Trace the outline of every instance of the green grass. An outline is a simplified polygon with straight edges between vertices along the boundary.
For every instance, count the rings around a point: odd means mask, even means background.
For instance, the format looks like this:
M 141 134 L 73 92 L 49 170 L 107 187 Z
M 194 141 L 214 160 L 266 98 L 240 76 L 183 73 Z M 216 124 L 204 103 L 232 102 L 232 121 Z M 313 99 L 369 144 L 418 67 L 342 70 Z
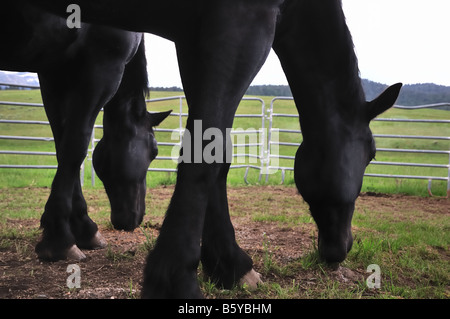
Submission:
M 378 264 L 382 270 L 382 289 L 384 293 L 406 298 L 427 298 L 431 295 L 435 298 L 448 298 L 448 260 L 441 259 L 448 251 L 450 221 L 447 214 L 430 217 L 422 214 L 411 212 L 402 212 L 398 214 L 386 213 L 381 210 L 376 212 L 356 213 L 352 223 L 358 228 L 357 238 L 346 262 L 350 268 L 359 267 L 373 263 Z
M 449 298 L 450 268 L 448 253 L 450 238 L 450 220 L 445 209 L 446 199 L 404 197 L 402 204 L 395 203 L 397 197 L 387 197 L 373 205 L 371 197 L 367 196 L 358 200 L 352 222 L 355 239 L 353 247 L 342 266 L 358 273 L 363 277 L 357 283 L 345 284 L 335 272 L 319 261 L 317 249 L 317 234 L 306 204 L 293 191 L 292 186 L 267 187 L 248 186 L 244 187 L 230 187 L 229 199 L 231 216 L 235 225 L 239 225 L 237 236 L 247 230 L 260 229 L 259 241 L 253 243 L 248 251 L 254 262 L 256 270 L 262 274 L 264 282 L 255 292 L 245 287 L 236 287 L 231 290 L 223 290 L 208 279 L 203 279 L 201 266 L 199 270 L 199 278 L 203 293 L 210 298 L 341 298 L 406 298 L 410 299 Z M 50 190 L 46 188 L 0 188 L 0 252 L 15 252 L 24 260 L 35 259 L 33 246 L 40 234 L 39 220 Z M 141 257 L 143 266 L 148 251 L 154 247 L 156 236 L 151 227 L 162 220 L 170 198 L 171 190 L 161 187 L 150 189 L 146 199 L 148 212 L 140 229 L 135 230 L 136 235 L 142 235 L 142 244 L 135 250 L 106 248 L 103 253 L 114 266 L 125 265 Z M 102 230 L 109 227 L 109 202 L 103 189 L 84 189 L 91 217 Z M 378 264 L 381 269 L 381 288 L 376 290 L 367 288 L 364 279 L 369 276 L 365 271 L 369 264 Z M 296 246 L 302 253 L 293 258 L 280 248 L 287 236 L 295 233 L 308 237 L 305 242 L 290 241 L 287 245 Z M 442 210 L 429 207 L 439 204 Z M 409 199 L 421 205 L 408 204 Z M 282 232 L 274 236 L 275 229 Z
M 427 195 L 428 180 L 365 177 L 362 191 L 389 193 L 400 193 L 423 196 Z M 0 169 L 0 187 L 50 186 L 55 169 Z M 450 128 L 449 124 L 405 123 L 377 122 L 370 124 L 374 134 L 392 134 L 450 136 Z M 450 148 L 450 141 L 432 141 L 416 139 L 396 139 L 376 138 L 377 147 L 387 148 L 443 150 L 447 152 Z M 367 173 L 380 173 L 398 175 L 448 176 L 447 168 L 423 168 L 379 165 L 369 165 Z M 449 164 L 449 155 L 439 155 L 378 152 L 376 161 Z M 18 119 L 47 121 L 43 108 L 11 106 L 2 106 L 0 108 L 0 119 Z M 0 124 L 0 135 L 52 137 L 50 127 L 41 125 Z M 441 110 L 406 110 L 392 109 L 382 115 L 383 118 L 450 119 L 450 112 Z M 20 141 L 12 140 L 0 140 L 0 150 L 38 151 L 55 152 L 53 142 Z M 54 156 L 0 155 L 0 164 L 13 165 L 57 165 Z M 40 103 L 41 98 L 38 90 L 29 91 L 9 90 L 0 92 L 0 101 L 18 101 Z M 159 172 L 150 172 L 148 176 L 148 186 L 175 184 L 177 173 Z M 175 112 L 179 112 L 179 100 L 148 103 L 149 111 L 165 111 L 171 109 Z M 261 114 L 261 103 L 257 101 L 242 101 L 236 114 Z M 261 128 L 261 118 L 235 118 L 234 129 Z M 299 129 L 298 119 L 277 117 L 273 121 L 273 128 Z M 244 177 L 245 169 L 231 169 L 227 180 L 231 186 L 245 185 Z M 296 110 L 292 101 L 278 100 L 275 104 L 274 113 L 296 114 Z M 266 184 L 265 176 L 260 177 L 260 171 L 252 168 L 248 171 L 247 181 L 252 184 Z M 432 190 L 435 195 L 443 197 L 446 193 L 446 181 L 432 181 Z M 156 136 L 159 142 L 177 142 L 180 136 L 164 132 L 157 132 Z M 279 140 L 284 142 L 301 143 L 300 134 L 279 133 Z M 151 164 L 151 168 L 176 168 L 176 163 L 170 160 L 156 160 Z M 178 117 L 172 116 L 161 124 L 160 128 L 171 128 L 180 126 Z M 159 156 L 177 155 L 178 149 L 167 146 L 159 146 Z M 85 187 L 91 187 L 91 162 L 87 160 L 84 177 Z M 279 155 L 295 156 L 296 147 L 279 146 Z M 268 176 L 268 184 L 275 185 L 281 183 L 281 170 Z M 235 158 L 234 164 L 249 164 L 260 166 L 259 160 L 244 158 Z M 151 98 L 181 95 L 180 92 L 151 92 Z M 259 155 L 260 148 L 248 148 L 234 150 L 238 153 L 245 152 Z M 284 183 L 289 185 L 294 183 L 293 172 L 287 169 Z M 279 159 L 279 167 L 293 167 L 293 161 L 286 159 Z M 263 97 L 266 107 L 269 107 L 272 97 Z M 182 100 L 182 112 L 187 113 L 188 109 L 185 100 Z M 102 138 L 102 129 L 96 129 L 96 138 Z M 102 187 L 100 180 L 95 178 L 95 187 Z M 100 114 L 96 124 L 102 124 L 102 114 Z M 182 127 L 184 127 L 187 118 L 183 118 Z M 269 121 L 265 121 L 266 129 Z

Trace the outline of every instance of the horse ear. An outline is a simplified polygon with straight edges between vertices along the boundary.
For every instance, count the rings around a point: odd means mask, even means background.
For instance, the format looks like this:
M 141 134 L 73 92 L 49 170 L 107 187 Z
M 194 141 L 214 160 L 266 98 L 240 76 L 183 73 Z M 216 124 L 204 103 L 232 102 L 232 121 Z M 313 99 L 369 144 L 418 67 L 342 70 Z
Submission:
M 389 87 L 375 99 L 372 101 L 367 103 L 368 105 L 367 116 L 369 121 L 370 121 L 393 106 L 398 97 L 400 90 L 402 86 L 402 83 L 398 83 Z
M 157 126 L 165 119 L 169 116 L 172 111 L 171 109 L 170 111 L 155 113 L 149 113 L 150 123 L 152 127 Z

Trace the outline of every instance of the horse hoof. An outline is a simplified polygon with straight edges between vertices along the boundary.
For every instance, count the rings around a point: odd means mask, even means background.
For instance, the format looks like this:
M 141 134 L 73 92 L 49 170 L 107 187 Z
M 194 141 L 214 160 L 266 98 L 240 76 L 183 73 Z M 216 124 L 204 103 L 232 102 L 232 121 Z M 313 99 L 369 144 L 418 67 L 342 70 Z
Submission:
M 245 274 L 240 280 L 240 285 L 242 286 L 246 285 L 250 290 L 254 290 L 257 289 L 258 284 L 262 283 L 261 276 L 261 274 L 252 269 L 252 270 Z
M 93 250 L 101 249 L 106 247 L 107 246 L 107 242 L 103 236 L 101 235 L 99 231 L 97 231 L 94 237 L 91 242 L 91 246 Z
M 70 260 L 80 261 L 86 259 L 86 255 L 75 245 L 74 245 L 68 250 L 67 255 L 67 259 Z

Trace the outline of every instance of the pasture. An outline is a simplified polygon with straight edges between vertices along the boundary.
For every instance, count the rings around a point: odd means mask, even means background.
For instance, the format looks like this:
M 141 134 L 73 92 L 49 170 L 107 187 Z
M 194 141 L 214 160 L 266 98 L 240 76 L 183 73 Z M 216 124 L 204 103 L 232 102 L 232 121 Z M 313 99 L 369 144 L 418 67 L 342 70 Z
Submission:
M 262 274 L 263 284 L 255 291 L 250 291 L 244 287 L 231 290 L 223 290 L 206 280 L 202 279 L 200 265 L 199 272 L 202 289 L 207 298 L 272 299 L 327 298 L 442 298 L 449 299 L 449 224 L 448 199 L 397 195 L 385 195 L 363 194 L 357 201 L 353 222 L 354 246 L 347 259 L 338 270 L 330 269 L 318 262 L 315 243 L 317 238 L 316 227 L 309 214 L 307 205 L 302 201 L 295 188 L 290 186 L 240 186 L 229 188 L 230 209 L 239 245 L 253 257 L 256 270 Z M 167 206 L 173 190 L 173 186 L 160 186 L 148 189 L 147 200 L 148 210 L 141 227 L 130 233 L 113 230 L 109 220 L 109 204 L 105 193 L 99 189 L 85 189 L 85 197 L 89 204 L 89 213 L 109 243 L 106 249 L 86 252 L 87 260 L 77 263 L 81 269 L 81 289 L 69 289 L 65 283 L 69 275 L 66 271 L 69 261 L 43 263 L 36 259 L 34 247 L 39 237 L 39 218 L 49 193 L 49 188 L 10 188 L 1 190 L 0 249 L 0 298 L 139 298 L 146 255 L 156 239 Z M 379 264 L 381 271 L 381 288 L 369 289 L 365 282 L 370 274 L 365 271 L 370 264 Z
M 449 200 L 444 198 L 447 186 L 445 181 L 432 181 L 432 191 L 435 197 L 428 197 L 426 180 L 365 178 L 361 197 L 357 201 L 353 222 L 354 246 L 347 259 L 338 270 L 330 269 L 318 262 L 316 249 L 317 231 L 306 204 L 297 193 L 291 171 L 287 171 L 283 186 L 280 171 L 260 180 L 259 171 L 249 170 L 246 184 L 243 178 L 245 169 L 232 169 L 229 176 L 229 197 L 230 211 L 240 246 L 252 256 L 257 271 L 261 273 L 264 283 L 255 291 L 250 291 L 245 287 L 226 291 L 201 277 L 201 264 L 199 269 L 202 291 L 209 298 L 415 298 L 450 298 L 449 214 Z M 114 231 L 109 221 L 109 202 L 99 179 L 95 178 L 95 185 L 91 186 L 90 153 L 84 175 L 84 191 L 91 217 L 98 225 L 110 245 L 105 249 L 86 253 L 88 260 L 78 263 L 81 269 L 81 289 L 69 289 L 66 285 L 68 262 L 42 263 L 35 258 L 34 247 L 40 235 L 39 219 L 48 196 L 54 169 L 0 169 L 0 298 L 139 298 L 145 256 L 156 238 L 173 189 L 176 173 L 152 172 L 148 173 L 147 213 L 141 228 L 131 233 Z M 375 134 L 420 134 L 438 136 L 450 136 L 449 125 L 373 122 L 372 127 Z M 438 150 L 450 150 L 450 141 L 377 139 L 377 146 L 385 148 L 412 148 Z M 379 152 L 376 157 L 377 161 L 448 164 L 448 155 L 433 155 Z M 424 168 L 371 165 L 367 172 L 407 175 L 447 176 L 446 168 Z M 0 119 L 18 119 L 34 121 L 47 121 L 43 108 L 9 106 L 0 106 Z M 0 135 L 52 137 L 49 126 L 43 125 L 0 124 Z M 0 150 L 54 152 L 53 142 L 35 141 L 0 140 Z M 390 118 L 450 119 L 449 111 L 427 110 L 404 111 L 393 109 L 381 116 Z M 14 165 L 57 165 L 54 156 L 0 155 L 0 163 Z M 0 101 L 40 102 L 39 91 L 0 91 Z M 381 272 L 381 288 L 370 290 L 365 281 L 371 275 L 365 271 L 372 264 L 380 265 Z M 261 119 L 236 118 L 234 128 L 261 128 Z M 253 101 L 243 101 L 238 110 L 238 114 L 251 114 L 260 112 L 260 104 Z M 179 110 L 178 101 L 151 103 L 149 111 Z M 297 119 L 277 118 L 274 126 L 299 130 Z M 292 101 L 279 101 L 275 112 L 295 114 Z M 150 167 L 176 168 L 176 164 L 169 160 L 155 160 Z M 168 133 L 161 131 L 155 134 L 159 142 L 173 142 L 175 138 Z M 289 133 L 280 133 L 280 140 L 295 143 L 300 142 L 299 137 Z M 171 117 L 160 126 L 164 128 L 178 126 L 178 117 Z M 279 146 L 280 154 L 293 155 L 297 148 L 290 146 Z M 171 157 L 172 147 L 161 147 L 159 156 Z M 178 94 L 179 93 L 153 92 L 151 98 Z M 280 166 L 293 165 L 291 160 L 280 159 Z M 96 130 L 96 138 L 101 138 L 101 129 Z M 272 98 L 265 98 L 266 107 Z M 101 126 L 101 115 L 96 123 Z M 187 112 L 187 107 L 183 104 L 183 112 Z

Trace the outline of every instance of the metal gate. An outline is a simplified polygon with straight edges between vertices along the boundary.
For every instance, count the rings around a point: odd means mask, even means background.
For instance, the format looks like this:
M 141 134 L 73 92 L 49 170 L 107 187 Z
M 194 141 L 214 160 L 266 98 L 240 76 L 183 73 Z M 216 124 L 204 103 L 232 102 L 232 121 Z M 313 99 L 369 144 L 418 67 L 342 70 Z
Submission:
M 244 179 L 247 183 L 247 176 L 250 169 L 259 170 L 259 181 L 264 175 L 266 183 L 273 172 L 281 171 L 281 181 L 285 182 L 285 171 L 293 171 L 293 163 L 295 152 L 302 140 L 300 127 L 278 127 L 275 122 L 277 118 L 291 118 L 298 124 L 298 114 L 276 113 L 276 105 L 282 101 L 292 101 L 292 97 L 276 97 L 271 100 L 269 109 L 267 108 L 263 99 L 256 97 L 245 97 L 242 101 L 252 101 L 260 104 L 259 112 L 252 114 L 237 114 L 235 118 L 256 119 L 260 122 L 259 127 L 230 130 L 233 136 L 253 135 L 255 139 L 244 139 L 233 145 L 233 149 L 246 149 L 251 151 L 237 152 L 233 154 L 233 159 L 244 159 L 231 165 L 231 169 L 245 168 Z M 382 178 L 413 179 L 423 179 L 429 181 L 429 191 L 433 180 L 446 181 L 448 193 L 450 190 L 450 150 L 434 150 L 430 148 L 425 149 L 387 148 L 379 147 L 378 152 L 427 154 L 431 157 L 435 155 L 448 155 L 448 164 L 436 163 L 416 163 L 379 161 L 373 160 L 369 166 L 399 166 L 446 169 L 448 173 L 447 176 L 407 175 L 376 173 L 366 173 L 364 176 Z M 158 148 L 179 148 L 184 130 L 184 122 L 187 117 L 187 112 L 183 112 L 186 103 L 184 95 L 146 100 L 150 104 L 158 102 L 175 102 L 179 109 L 175 112 L 170 115 L 178 118 L 176 127 L 166 128 L 155 128 L 159 140 L 162 134 L 176 134 L 179 138 L 168 141 L 164 138 L 158 141 Z M 430 146 L 436 141 L 450 141 L 450 136 L 409 135 L 403 134 L 374 134 L 375 139 L 418 139 L 430 141 Z M 397 118 L 378 118 L 374 121 L 397 123 L 425 123 L 442 126 L 447 131 L 450 127 L 450 120 L 417 119 Z M 102 125 L 95 125 L 92 136 L 87 158 L 82 167 L 82 180 L 84 180 L 84 170 L 86 163 L 89 163 L 91 171 L 91 184 L 95 185 L 95 172 L 91 162 L 94 149 L 99 139 L 95 138 L 95 132 L 102 129 Z M 154 161 L 170 161 L 174 163 L 173 167 L 159 167 L 155 164 L 150 165 L 149 172 L 177 172 L 176 165 L 178 157 L 173 151 L 170 155 L 159 155 Z M 0 129 L 0 140 L 19 140 L 53 142 L 53 137 L 25 136 L 13 136 L 5 134 Z M 11 150 L 0 150 L 1 155 L 47 156 L 56 156 L 55 152 Z M 24 165 L 4 164 L 0 163 L 0 169 L 56 169 L 57 165 Z M 0 124 L 50 125 L 48 121 L 38 121 L 15 119 L 0 119 Z M 0 101 L 0 106 L 35 107 L 43 107 L 42 103 L 33 103 Z M 449 106 L 449 103 L 410 107 L 394 106 L 399 109 L 412 110 L 442 106 Z M 282 137 L 287 135 L 295 135 L 295 142 L 290 139 L 284 141 Z M 281 150 L 293 149 L 285 153 Z

